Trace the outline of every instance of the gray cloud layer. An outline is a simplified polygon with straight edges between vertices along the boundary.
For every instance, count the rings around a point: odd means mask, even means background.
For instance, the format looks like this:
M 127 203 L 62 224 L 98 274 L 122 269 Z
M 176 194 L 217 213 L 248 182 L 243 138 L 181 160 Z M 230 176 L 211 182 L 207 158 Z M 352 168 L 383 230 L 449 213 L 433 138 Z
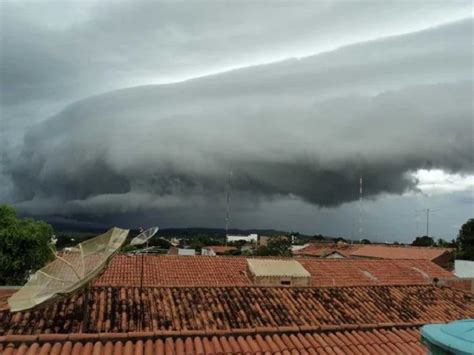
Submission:
M 1 1 L 2 59 L 0 67 L 2 104 L 12 105 L 30 100 L 56 100 L 73 95 L 88 95 L 115 88 L 146 83 L 176 80 L 218 70 L 294 56 L 308 55 L 359 41 L 418 30 L 467 16 L 472 9 L 470 1 L 453 1 L 449 5 L 434 1 L 419 2 L 415 8 L 410 2 L 388 1 L 381 3 L 370 1 L 365 3 L 324 1 L 276 2 L 269 6 L 267 2 L 229 2 L 201 1 L 177 2 L 167 1 L 73 2 L 67 6 L 60 6 L 59 2 L 19 2 Z
M 472 39 L 473 21 L 469 19 L 426 31 L 359 44 L 311 57 L 244 69 L 174 84 L 139 87 L 111 92 L 74 103 L 56 116 L 39 124 L 27 133 L 23 149 L 18 157 L 7 157 L 4 167 L 13 182 L 15 200 L 24 210 L 35 213 L 77 214 L 86 213 L 120 213 L 154 209 L 176 209 L 197 206 L 210 208 L 222 199 L 229 169 L 234 169 L 233 185 L 235 200 L 243 204 L 269 199 L 296 196 L 318 206 L 335 206 L 358 198 L 356 186 L 360 173 L 366 178 L 366 196 L 374 197 L 383 193 L 400 193 L 415 188 L 416 182 L 407 174 L 420 168 L 438 167 L 454 171 L 473 173 Z

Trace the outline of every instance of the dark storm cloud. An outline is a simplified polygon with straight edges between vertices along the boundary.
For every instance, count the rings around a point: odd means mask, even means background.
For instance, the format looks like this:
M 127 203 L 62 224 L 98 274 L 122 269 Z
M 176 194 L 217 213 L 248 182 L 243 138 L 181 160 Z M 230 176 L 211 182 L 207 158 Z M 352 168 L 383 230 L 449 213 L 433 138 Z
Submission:
M 365 177 L 365 196 L 374 197 L 384 193 L 398 194 L 416 188 L 416 182 L 409 173 L 421 168 L 434 168 L 473 173 L 472 114 L 472 23 L 470 19 L 426 31 L 355 45 L 312 57 L 244 69 L 174 84 L 139 87 L 111 92 L 74 103 L 57 115 L 29 130 L 20 156 L 6 161 L 6 172 L 13 182 L 16 205 L 27 211 L 58 214 L 103 213 L 113 214 L 152 209 L 177 209 L 192 206 L 210 207 L 221 201 L 230 168 L 234 171 L 233 190 L 238 204 L 295 196 L 318 206 L 335 206 L 358 198 L 356 187 L 360 173 Z
M 424 28 L 468 16 L 472 6 L 469 1 L 455 1 L 448 5 L 437 2 L 421 2 L 414 8 L 409 2 L 360 3 L 324 1 L 274 2 L 270 7 L 268 2 L 166 1 L 120 1 L 74 2 L 63 6 L 63 2 L 2 1 L 1 34 L 2 59 L 0 67 L 2 103 L 6 105 L 18 104 L 30 100 L 66 100 L 117 88 L 145 83 L 177 80 L 208 72 L 295 56 L 307 55 L 350 43 Z

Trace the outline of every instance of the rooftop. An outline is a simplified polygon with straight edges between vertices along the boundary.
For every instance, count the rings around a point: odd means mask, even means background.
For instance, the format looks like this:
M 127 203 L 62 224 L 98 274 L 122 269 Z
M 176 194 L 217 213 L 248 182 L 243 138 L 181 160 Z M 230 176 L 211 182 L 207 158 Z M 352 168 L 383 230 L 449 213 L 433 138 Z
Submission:
M 140 295 L 139 287 L 94 287 L 90 289 L 89 306 L 84 320 L 84 295 L 79 293 L 65 300 L 37 310 L 12 313 L 0 311 L 0 335 L 13 334 L 69 333 L 107 333 L 143 331 L 186 331 L 190 330 L 212 332 L 222 330 L 240 332 L 243 328 L 250 332 L 269 327 L 329 327 L 400 325 L 417 326 L 423 324 L 469 318 L 474 318 L 474 294 L 456 289 L 426 285 L 405 286 L 312 287 L 256 287 L 252 286 L 232 287 L 146 287 Z
M 415 327 L 385 327 L 381 328 L 340 329 L 304 331 L 296 330 L 283 332 L 278 329 L 268 330 L 261 333 L 253 333 L 245 332 L 237 333 L 223 332 L 219 334 L 206 334 L 189 332 L 185 333 L 169 333 L 146 332 L 122 334 L 76 334 L 72 335 L 44 334 L 37 336 L 14 336 L 0 337 L 0 350 L 5 355 L 24 353 L 57 354 L 69 353 L 74 349 L 75 353 L 114 354 L 155 354 L 159 355 L 170 354 L 182 355 L 187 354 L 291 354 L 380 354 L 392 353 L 407 354 L 425 354 L 426 350 L 419 340 L 419 330 Z
M 19 288 L 17 287 L 0 286 L 0 311 L 7 309 L 8 309 L 8 299 L 13 293 L 17 292 Z
M 351 256 L 391 259 L 416 259 L 433 260 L 446 253 L 452 252 L 448 248 L 430 247 L 398 246 L 378 245 L 364 245 L 351 253 Z
M 351 255 L 351 253 L 359 249 L 362 245 L 359 244 L 357 245 L 342 243 L 311 243 L 303 248 L 294 251 L 294 255 L 300 255 L 313 256 L 320 257 L 328 255 L 334 252 L 337 252 L 347 257 Z
M 452 273 L 427 260 L 342 259 L 327 259 L 297 258 L 298 262 L 311 274 L 311 286 L 353 286 L 357 285 L 422 284 L 431 283 L 433 278 L 443 279 L 454 277 Z M 243 257 L 221 256 L 214 257 L 200 256 L 145 255 L 144 285 L 149 286 L 229 286 L 248 285 L 252 284 L 246 273 L 247 259 Z M 141 257 L 129 256 L 122 254 L 115 257 L 105 271 L 95 282 L 95 286 L 138 286 L 141 263 Z M 296 260 L 290 258 L 286 260 Z
M 271 276 L 304 277 L 311 277 L 310 273 L 296 260 L 287 260 L 265 259 L 247 259 L 248 264 L 250 272 L 254 275 L 258 277 L 263 276 Z

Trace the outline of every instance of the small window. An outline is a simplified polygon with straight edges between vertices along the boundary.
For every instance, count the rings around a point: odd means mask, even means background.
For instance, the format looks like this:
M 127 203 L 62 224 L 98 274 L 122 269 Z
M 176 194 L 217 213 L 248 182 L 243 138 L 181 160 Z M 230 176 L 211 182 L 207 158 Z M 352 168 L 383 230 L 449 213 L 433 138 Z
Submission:
M 281 281 L 281 285 L 291 285 L 291 281 Z

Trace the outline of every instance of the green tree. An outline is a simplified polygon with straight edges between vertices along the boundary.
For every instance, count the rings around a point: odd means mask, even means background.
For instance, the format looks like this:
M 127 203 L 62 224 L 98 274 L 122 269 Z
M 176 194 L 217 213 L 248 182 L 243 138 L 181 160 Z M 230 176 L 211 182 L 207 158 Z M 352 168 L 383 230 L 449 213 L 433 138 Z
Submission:
M 362 244 L 371 244 L 370 240 L 366 239 L 363 239 L 359 242 Z
M 11 225 L 17 221 L 15 210 L 11 207 L 7 205 L 0 205 L 0 230 L 1 230 Z
M 292 256 L 291 245 L 291 241 L 287 238 L 282 238 L 276 237 L 278 238 L 272 238 L 268 241 L 267 246 L 258 247 L 255 251 L 254 255 L 261 256 Z
M 436 244 L 438 247 L 451 248 L 455 248 L 456 246 L 456 242 L 457 241 L 453 240 L 450 242 L 445 240 L 441 238 L 439 238 L 436 243 Z
M 457 256 L 465 260 L 474 260 L 474 218 L 470 218 L 467 222 L 463 224 L 460 230 L 457 238 L 457 242 L 459 250 Z
M 17 218 L 15 211 L 12 207 L 5 205 L 0 205 L 0 285 L 16 285 L 23 284 L 27 279 L 30 271 L 35 271 L 45 265 L 48 261 L 52 259 L 53 254 L 48 245 L 53 234 L 53 230 L 50 225 L 41 221 L 35 221 L 27 218 L 21 219 Z
M 425 247 L 434 246 L 435 244 L 434 239 L 428 236 L 424 236 L 420 237 L 416 237 L 416 238 L 412 243 L 411 245 L 414 246 L 420 246 Z

